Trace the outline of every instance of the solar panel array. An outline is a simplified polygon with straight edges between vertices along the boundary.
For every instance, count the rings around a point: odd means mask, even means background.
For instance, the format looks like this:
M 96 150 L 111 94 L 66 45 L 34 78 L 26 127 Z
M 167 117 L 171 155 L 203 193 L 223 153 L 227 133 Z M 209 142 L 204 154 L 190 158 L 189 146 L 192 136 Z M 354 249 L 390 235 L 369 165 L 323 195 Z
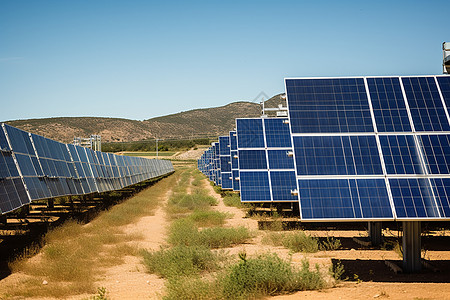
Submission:
M 279 118 L 253 118 L 251 119 L 236 119 L 237 145 L 239 161 L 238 163 L 241 199 L 242 202 L 280 202 L 287 201 L 289 202 L 298 201 L 298 197 L 290 192 L 296 189 L 296 183 L 291 140 L 287 119 Z
M 294 78 L 285 80 L 289 115 L 294 151 L 301 217 L 305 220 L 351 220 L 355 219 L 380 220 L 424 220 L 449 218 L 450 182 L 450 119 L 448 114 L 450 77 L 440 76 L 423 76 L 419 77 L 367 77 L 345 78 Z
M 78 195 L 117 190 L 136 183 L 170 173 L 174 171 L 172 163 L 166 160 L 151 160 L 145 158 L 122 156 L 96 151 L 78 146 L 60 143 L 16 128 L 2 123 L 0 131 L 0 213 L 7 213 L 29 203 L 34 200 L 72 195 Z
M 289 78 L 285 80 L 288 110 L 288 119 L 274 118 L 236 119 L 236 144 L 233 148 L 234 132 L 230 133 L 233 190 L 240 190 L 242 202 L 299 201 L 301 220 L 317 221 L 362 220 L 440 220 L 450 218 L 450 76 L 407 76 L 401 77 L 304 78 Z M 205 172 L 209 167 L 204 165 L 202 158 L 198 163 Z

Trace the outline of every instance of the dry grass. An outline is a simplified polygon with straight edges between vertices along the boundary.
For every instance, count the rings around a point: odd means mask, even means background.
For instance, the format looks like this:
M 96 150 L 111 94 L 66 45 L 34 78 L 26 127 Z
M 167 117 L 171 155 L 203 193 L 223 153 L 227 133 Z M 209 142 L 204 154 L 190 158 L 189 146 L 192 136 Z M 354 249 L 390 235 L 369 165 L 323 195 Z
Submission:
M 21 272 L 27 275 L 25 280 L 7 293 L 0 292 L 0 297 L 64 297 L 71 295 L 85 293 L 96 293 L 94 282 L 102 273 L 102 267 L 120 264 L 126 255 L 138 255 L 137 251 L 138 247 L 134 242 L 142 239 L 142 235 L 138 234 L 127 235 L 119 227 L 135 222 L 142 216 L 153 215 L 156 208 L 160 205 L 166 194 L 183 173 L 178 171 L 175 174 L 160 181 L 151 187 L 142 191 L 133 197 L 121 203 L 102 213 L 90 223 L 86 225 L 80 224 L 74 221 L 70 221 L 46 234 L 43 240 L 45 245 L 38 256 L 30 257 L 36 253 L 37 246 L 9 265 L 14 272 Z M 48 282 L 47 286 L 42 284 L 43 280 Z

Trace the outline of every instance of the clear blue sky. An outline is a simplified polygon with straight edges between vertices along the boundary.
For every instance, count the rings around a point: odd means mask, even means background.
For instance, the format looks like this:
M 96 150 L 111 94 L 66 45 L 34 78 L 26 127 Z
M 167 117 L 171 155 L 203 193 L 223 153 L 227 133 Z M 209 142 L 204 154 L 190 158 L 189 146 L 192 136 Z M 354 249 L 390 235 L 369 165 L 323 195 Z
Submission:
M 450 32 L 448 22 L 448 1 L 244 1 L 130 1 L 60 0 L 50 1 L 0 0 L 0 121 L 19 119 L 70 116 L 94 116 L 119 117 L 141 120 L 191 109 L 218 106 L 240 100 L 251 101 L 262 91 L 270 96 L 284 91 L 284 77 L 322 76 L 440 74 L 442 59 L 441 43 L 450 40 Z

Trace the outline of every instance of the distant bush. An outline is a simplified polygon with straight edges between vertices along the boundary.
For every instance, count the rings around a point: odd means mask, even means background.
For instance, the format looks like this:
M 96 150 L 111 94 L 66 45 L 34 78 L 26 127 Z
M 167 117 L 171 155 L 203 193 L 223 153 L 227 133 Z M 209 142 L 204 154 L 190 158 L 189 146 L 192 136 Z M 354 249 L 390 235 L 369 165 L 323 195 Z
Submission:
M 156 140 L 148 140 L 146 141 L 124 142 L 114 142 L 102 143 L 102 151 L 106 152 L 135 151 L 156 151 Z M 204 139 L 182 140 L 158 140 L 158 151 L 174 151 L 184 149 L 189 149 L 194 147 L 197 145 L 210 145 L 210 140 L 206 138 Z

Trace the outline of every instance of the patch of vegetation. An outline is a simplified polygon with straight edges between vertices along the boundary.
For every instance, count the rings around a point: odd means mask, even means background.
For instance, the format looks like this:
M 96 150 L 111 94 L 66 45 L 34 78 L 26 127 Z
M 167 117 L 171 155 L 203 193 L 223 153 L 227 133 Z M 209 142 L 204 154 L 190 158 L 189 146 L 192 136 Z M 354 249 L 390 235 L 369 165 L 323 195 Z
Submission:
M 195 222 L 197 226 L 202 227 L 221 226 L 225 223 L 225 219 L 228 217 L 228 214 L 221 212 L 215 211 L 195 210 L 193 213 L 188 216 L 188 218 Z
M 223 198 L 223 201 L 226 206 L 241 208 L 245 207 L 245 204 L 241 202 L 241 200 L 239 194 L 235 193 L 228 195 Z
M 154 273 L 162 277 L 167 278 L 179 276 L 189 276 L 194 274 L 198 274 L 203 271 L 211 271 L 217 269 L 219 262 L 224 259 L 220 254 L 213 252 L 209 248 L 202 246 L 195 246 L 189 247 L 182 245 L 167 249 L 161 249 L 157 251 L 150 251 L 143 250 L 142 255 L 144 259 L 144 264 L 150 273 Z
M 333 237 L 327 237 L 325 240 L 320 242 L 319 249 L 323 251 L 331 251 L 339 249 L 342 245 L 340 239 L 337 239 Z
M 129 152 L 134 152 L 138 151 L 143 152 L 156 152 L 156 140 L 148 140 L 146 141 L 122 142 L 116 142 L 102 143 L 102 151 L 107 152 L 118 152 L 122 151 Z M 184 139 L 172 140 L 158 140 L 158 151 L 174 151 L 191 149 L 197 145 L 206 145 L 210 144 L 210 140 L 206 138 L 205 139 L 183 140 Z
M 343 281 L 342 276 L 345 272 L 344 266 L 342 264 L 340 260 L 332 260 L 332 264 L 330 266 L 329 272 L 335 281 L 336 282 L 340 282 L 342 279 Z
M 187 218 L 184 218 L 173 221 L 169 229 L 168 241 L 170 245 L 177 246 L 181 245 L 188 246 L 203 246 L 213 248 L 219 248 L 228 247 L 234 244 L 239 244 L 244 242 L 249 239 L 251 235 L 248 229 L 244 227 L 230 228 L 220 228 L 222 227 L 207 228 L 200 231 L 193 221 Z
M 302 268 L 298 270 L 291 266 L 290 262 L 281 259 L 275 254 L 266 254 L 253 258 L 247 259 L 245 254 L 240 254 L 241 261 L 229 267 L 214 280 L 206 280 L 198 278 L 178 278 L 175 280 L 169 280 L 167 287 L 167 295 L 163 298 L 168 300 L 175 299 L 249 299 L 285 293 L 291 293 L 297 291 L 319 289 L 325 286 L 325 282 L 317 267 L 315 271 L 310 271 L 309 264 L 306 260 L 303 263 Z
M 201 190 L 194 190 L 193 194 L 180 193 L 176 193 L 172 195 L 169 199 L 168 203 L 167 212 L 172 215 L 177 214 L 191 212 L 195 210 L 207 210 L 211 206 L 219 204 L 216 199 L 208 195 Z
M 169 156 L 173 156 L 175 153 L 176 152 L 160 151 L 158 153 L 154 152 L 124 152 L 123 155 L 130 156 L 160 156 L 164 157 Z
M 271 244 L 275 246 L 283 246 L 295 252 L 302 252 L 313 253 L 319 251 L 319 242 L 317 238 L 306 235 L 303 231 L 295 231 L 297 232 L 281 233 L 275 232 L 267 233 L 263 239 L 263 242 L 267 244 Z
M 192 182 L 192 185 L 196 187 L 199 187 L 204 179 L 206 178 L 206 176 L 198 170 L 195 170 L 193 175 L 194 179 Z
M 166 284 L 166 295 L 162 298 L 165 300 L 177 300 L 181 299 L 202 300 L 208 300 L 223 299 L 216 285 L 216 281 L 208 281 L 199 277 L 194 277 L 177 277 L 169 278 Z
M 303 290 L 321 289 L 325 284 L 317 266 L 315 271 L 310 271 L 308 261 L 304 259 L 301 270 L 295 270 L 291 265 L 289 261 L 284 261 L 275 254 L 266 254 L 255 258 L 247 259 L 243 256 L 241 262 L 231 267 L 225 276 L 220 279 L 223 283 L 223 294 L 225 299 L 246 299 L 251 296 L 274 295 L 282 293 Z

